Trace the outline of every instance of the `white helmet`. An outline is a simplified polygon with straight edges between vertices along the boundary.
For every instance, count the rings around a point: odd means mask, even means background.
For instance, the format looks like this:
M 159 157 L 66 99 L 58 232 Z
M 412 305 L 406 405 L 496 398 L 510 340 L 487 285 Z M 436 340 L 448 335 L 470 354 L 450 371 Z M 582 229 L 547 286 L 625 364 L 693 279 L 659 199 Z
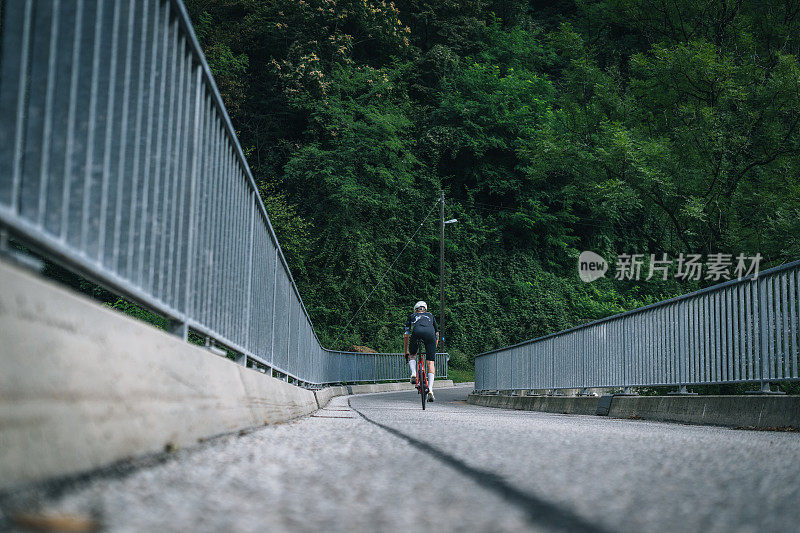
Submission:
M 425 301 L 419 301 L 415 304 L 414 308 L 415 312 L 418 308 L 422 307 L 426 309 L 427 311 L 427 305 Z

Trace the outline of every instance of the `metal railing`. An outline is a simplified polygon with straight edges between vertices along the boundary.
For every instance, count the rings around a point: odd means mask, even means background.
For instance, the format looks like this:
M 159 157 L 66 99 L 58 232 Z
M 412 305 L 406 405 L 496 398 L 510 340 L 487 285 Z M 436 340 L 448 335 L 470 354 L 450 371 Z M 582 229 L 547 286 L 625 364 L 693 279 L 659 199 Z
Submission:
M 305 385 L 341 382 L 407 379 L 407 365 L 400 354 L 359 354 L 326 350 L 319 342 L 257 190 L 253 177 L 182 3 L 178 0 L 9 0 L 0 4 L 0 230 L 56 261 L 169 318 L 175 333 L 187 338 L 189 329 L 239 354 L 240 362 L 261 365 Z M 446 377 L 446 354 L 437 356 L 438 370 Z
M 761 383 L 761 391 L 769 391 L 769 382 L 799 380 L 800 374 L 800 260 L 759 273 L 756 279 L 751 275 L 739 280 L 733 280 L 701 290 L 546 336 L 481 354 L 476 357 L 475 389 L 479 391 L 504 390 L 544 390 L 658 386 L 677 386 L 683 391 L 687 385 L 738 383 Z

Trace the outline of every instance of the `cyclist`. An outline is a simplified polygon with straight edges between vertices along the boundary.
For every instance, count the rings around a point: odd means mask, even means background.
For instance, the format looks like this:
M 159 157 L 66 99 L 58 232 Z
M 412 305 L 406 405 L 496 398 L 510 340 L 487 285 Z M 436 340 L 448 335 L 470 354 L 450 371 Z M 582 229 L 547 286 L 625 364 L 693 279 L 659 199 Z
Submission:
M 427 311 L 427 303 L 419 300 L 414 307 L 414 312 L 409 315 L 405 325 L 404 334 L 404 352 L 412 373 L 411 380 L 412 385 L 417 383 L 417 368 L 415 359 L 420 341 L 425 343 L 427 367 L 428 371 L 427 375 L 429 392 L 427 400 L 431 402 L 435 400 L 433 392 L 433 385 L 435 374 L 435 354 L 439 339 L 439 330 L 438 325 L 433 315 Z

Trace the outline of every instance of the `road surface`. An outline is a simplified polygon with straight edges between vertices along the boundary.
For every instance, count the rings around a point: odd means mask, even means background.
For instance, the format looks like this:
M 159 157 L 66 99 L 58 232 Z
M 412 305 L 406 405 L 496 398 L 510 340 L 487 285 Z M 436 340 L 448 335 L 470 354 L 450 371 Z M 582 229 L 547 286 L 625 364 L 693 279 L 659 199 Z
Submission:
M 108 531 L 547 531 L 733 531 L 796 530 L 800 521 L 800 434 L 756 431 L 484 408 L 466 404 L 467 387 L 437 390 L 437 401 L 421 412 L 417 394 L 402 392 L 334 398 L 326 409 L 294 422 L 261 428 L 247 434 L 223 437 L 191 449 L 174 452 L 168 459 L 118 476 L 110 475 L 80 483 L 56 496 L 45 497 L 35 516 L 74 515 L 92 520 Z

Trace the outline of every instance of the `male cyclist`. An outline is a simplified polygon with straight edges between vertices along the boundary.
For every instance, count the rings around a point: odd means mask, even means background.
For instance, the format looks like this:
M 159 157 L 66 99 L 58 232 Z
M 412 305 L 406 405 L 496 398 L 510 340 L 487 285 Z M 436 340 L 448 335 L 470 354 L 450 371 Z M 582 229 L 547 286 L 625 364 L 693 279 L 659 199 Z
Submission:
M 433 392 L 433 385 L 435 374 L 435 354 L 439 339 L 439 330 L 438 325 L 433 315 L 427 311 L 427 303 L 419 300 L 414 307 L 414 313 L 410 314 L 405 324 L 404 337 L 404 351 L 412 373 L 411 384 L 417 383 L 417 370 L 415 358 L 420 341 L 424 343 L 426 352 L 428 387 L 429 391 L 427 400 L 433 402 L 435 398 Z

